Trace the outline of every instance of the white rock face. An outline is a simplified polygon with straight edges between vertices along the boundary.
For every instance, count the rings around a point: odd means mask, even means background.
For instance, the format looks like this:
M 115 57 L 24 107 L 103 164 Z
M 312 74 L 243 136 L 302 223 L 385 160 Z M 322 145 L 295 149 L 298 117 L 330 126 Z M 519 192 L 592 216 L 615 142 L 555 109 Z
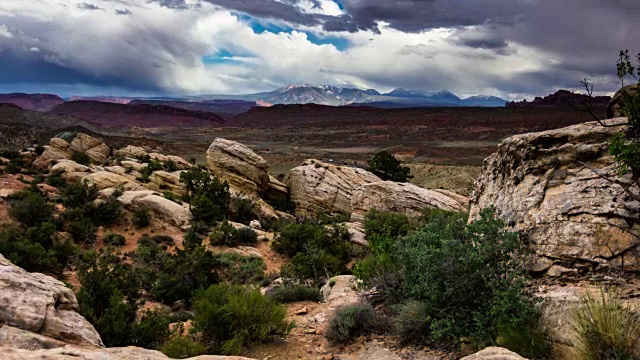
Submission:
M 488 347 L 476 353 L 462 358 L 461 360 L 525 360 L 527 359 L 521 356 L 516 353 L 503 348 L 497 347 Z
M 4 360 L 165 360 L 170 359 L 159 351 L 153 350 L 149 350 L 136 347 L 110 348 L 89 348 L 73 346 L 67 346 L 63 348 L 33 351 L 22 350 L 6 347 L 0 347 L 0 358 Z M 254 360 L 249 358 L 236 356 L 226 356 L 205 355 L 186 359 L 197 360 Z
M 88 181 L 96 185 L 97 189 L 101 190 L 108 188 L 116 188 L 122 186 L 126 190 L 136 190 L 143 189 L 144 186 L 127 176 L 121 175 L 107 171 L 99 171 L 85 176 L 81 181 Z
M 101 141 L 86 134 L 82 133 L 78 133 L 76 137 L 71 141 L 69 148 L 72 151 L 67 153 L 69 157 L 74 152 L 85 152 L 94 163 L 101 163 L 105 162 L 108 158 L 111 151 L 110 147 L 105 144 Z
M 79 305 L 72 290 L 68 288 L 61 282 L 43 274 L 35 273 L 30 273 L 14 265 L 0 255 L 0 323 L 2 327 L 9 326 L 39 335 L 57 340 L 67 343 L 82 345 L 103 346 L 99 335 L 91 324 L 78 313 Z M 5 341 L 9 341 L 19 335 L 19 331 L 5 328 L 2 332 Z
M 285 182 L 288 186 L 291 200 L 296 204 L 296 214 L 301 215 L 313 215 L 320 211 L 350 215 L 352 211 L 352 201 L 353 193 L 362 185 L 381 181 L 381 179 L 369 172 L 362 169 L 346 166 L 339 166 L 311 159 L 306 161 L 301 165 L 291 170 L 285 178 Z
M 608 151 L 608 143 L 611 136 L 624 129 L 619 127 L 601 127 L 595 121 L 555 130 L 513 136 L 503 141 L 496 152 L 485 160 L 482 173 L 475 185 L 470 218 L 475 219 L 481 209 L 493 205 L 499 215 L 515 230 L 525 232 L 541 265 L 533 267 L 544 271 L 557 262 L 587 269 L 599 266 L 623 266 L 630 271 L 640 269 L 638 241 L 632 233 L 640 234 L 640 203 L 628 195 L 621 186 L 604 179 L 602 175 L 626 182 L 630 178 L 617 176 L 614 162 Z M 611 125 L 626 122 L 625 118 L 607 120 Z M 638 194 L 640 189 L 633 185 L 630 190 Z
M 184 228 L 189 225 L 192 215 L 189 209 L 183 206 L 165 198 L 150 190 L 144 190 L 140 191 L 125 191 L 118 199 L 126 208 L 132 211 L 144 208 L 148 209 L 158 216 L 162 217 L 176 226 Z
M 208 149 L 206 155 L 208 166 L 214 175 L 227 180 L 230 186 L 240 192 L 250 195 L 257 193 L 261 193 L 267 190 L 269 186 L 269 177 L 267 173 L 268 164 L 264 159 L 249 148 L 237 142 L 220 138 L 216 138 L 212 143 Z
M 402 213 L 413 219 L 421 217 L 423 209 L 439 209 L 458 212 L 466 210 L 468 203 L 468 199 L 460 195 L 453 193 L 440 190 L 430 190 L 407 183 L 399 183 L 388 181 L 382 181 L 362 185 L 354 191 L 351 203 L 352 210 L 351 219 L 352 222 L 363 222 L 366 213 L 373 209 L 380 211 L 389 211 Z

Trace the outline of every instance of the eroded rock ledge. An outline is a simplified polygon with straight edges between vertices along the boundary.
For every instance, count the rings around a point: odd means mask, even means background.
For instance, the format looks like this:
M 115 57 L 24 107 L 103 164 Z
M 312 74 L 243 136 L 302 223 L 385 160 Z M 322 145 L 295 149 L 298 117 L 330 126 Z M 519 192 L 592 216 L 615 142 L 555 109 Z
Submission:
M 477 218 L 480 209 L 493 205 L 498 213 L 513 230 L 520 231 L 526 235 L 536 255 L 532 270 L 545 271 L 555 264 L 577 269 L 584 272 L 599 267 L 618 266 L 630 270 L 640 270 L 638 239 L 634 234 L 640 234 L 640 203 L 626 193 L 621 186 L 605 179 L 605 177 L 627 182 L 630 178 L 618 176 L 613 159 L 609 154 L 608 143 L 613 134 L 625 129 L 621 126 L 603 127 L 594 121 L 555 130 L 512 136 L 503 141 L 496 152 L 485 160 L 482 173 L 476 182 L 472 199 L 471 219 Z M 609 125 L 618 125 L 627 122 L 625 118 L 606 120 Z M 631 190 L 637 193 L 638 189 L 634 186 Z

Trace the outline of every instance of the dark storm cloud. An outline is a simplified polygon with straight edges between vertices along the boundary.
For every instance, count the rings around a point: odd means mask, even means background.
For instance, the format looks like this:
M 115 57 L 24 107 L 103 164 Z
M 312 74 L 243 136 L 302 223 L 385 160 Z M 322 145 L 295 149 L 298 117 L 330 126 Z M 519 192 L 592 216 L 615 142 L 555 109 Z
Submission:
M 127 9 L 119 10 L 121 9 L 116 9 L 115 11 L 117 15 L 130 15 L 133 13 L 129 10 Z
M 148 2 L 152 2 L 157 3 L 162 6 L 167 8 L 176 9 L 185 9 L 189 7 L 189 5 L 184 1 L 186 0 L 151 0 Z
M 104 9 L 94 4 L 86 3 L 82 3 L 77 5 L 78 8 L 86 10 L 104 10 Z

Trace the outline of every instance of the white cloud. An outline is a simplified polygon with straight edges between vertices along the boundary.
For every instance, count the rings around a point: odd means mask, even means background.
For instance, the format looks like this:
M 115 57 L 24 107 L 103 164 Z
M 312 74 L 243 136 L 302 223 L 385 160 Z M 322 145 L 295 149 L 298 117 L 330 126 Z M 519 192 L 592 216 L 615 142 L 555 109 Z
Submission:
M 0 37 L 5 38 L 13 38 L 13 34 L 10 32 L 9 28 L 5 25 L 0 25 Z

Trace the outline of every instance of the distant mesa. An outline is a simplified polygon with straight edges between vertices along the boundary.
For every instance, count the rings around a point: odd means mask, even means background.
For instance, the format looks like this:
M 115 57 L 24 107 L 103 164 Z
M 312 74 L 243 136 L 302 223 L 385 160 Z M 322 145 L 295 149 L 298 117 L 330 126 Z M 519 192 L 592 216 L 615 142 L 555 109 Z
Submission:
M 52 109 L 50 113 L 61 115 L 73 116 L 106 127 L 126 126 L 146 128 L 179 127 L 177 128 L 217 126 L 226 123 L 226 119 L 211 112 L 184 109 L 162 105 L 138 104 L 126 104 L 108 103 L 93 101 L 71 101 L 59 105 Z
M 9 94 L 0 94 L 0 103 L 4 103 L 13 104 L 25 110 L 42 111 L 47 111 L 65 102 L 63 99 L 56 95 L 48 94 L 36 94 L 14 93 Z
M 125 104 L 127 104 L 133 100 L 130 98 L 117 97 L 95 96 L 88 97 L 86 96 L 73 96 L 68 99 L 70 101 L 94 101 L 110 103 Z
M 529 108 L 536 107 L 556 107 L 579 108 L 583 107 L 588 104 L 590 104 L 595 107 L 607 107 L 612 98 L 608 96 L 595 96 L 591 98 L 587 95 L 572 92 L 565 90 L 560 90 L 545 97 L 537 97 L 532 101 L 523 100 L 518 102 L 512 101 L 505 106 L 510 107 Z

